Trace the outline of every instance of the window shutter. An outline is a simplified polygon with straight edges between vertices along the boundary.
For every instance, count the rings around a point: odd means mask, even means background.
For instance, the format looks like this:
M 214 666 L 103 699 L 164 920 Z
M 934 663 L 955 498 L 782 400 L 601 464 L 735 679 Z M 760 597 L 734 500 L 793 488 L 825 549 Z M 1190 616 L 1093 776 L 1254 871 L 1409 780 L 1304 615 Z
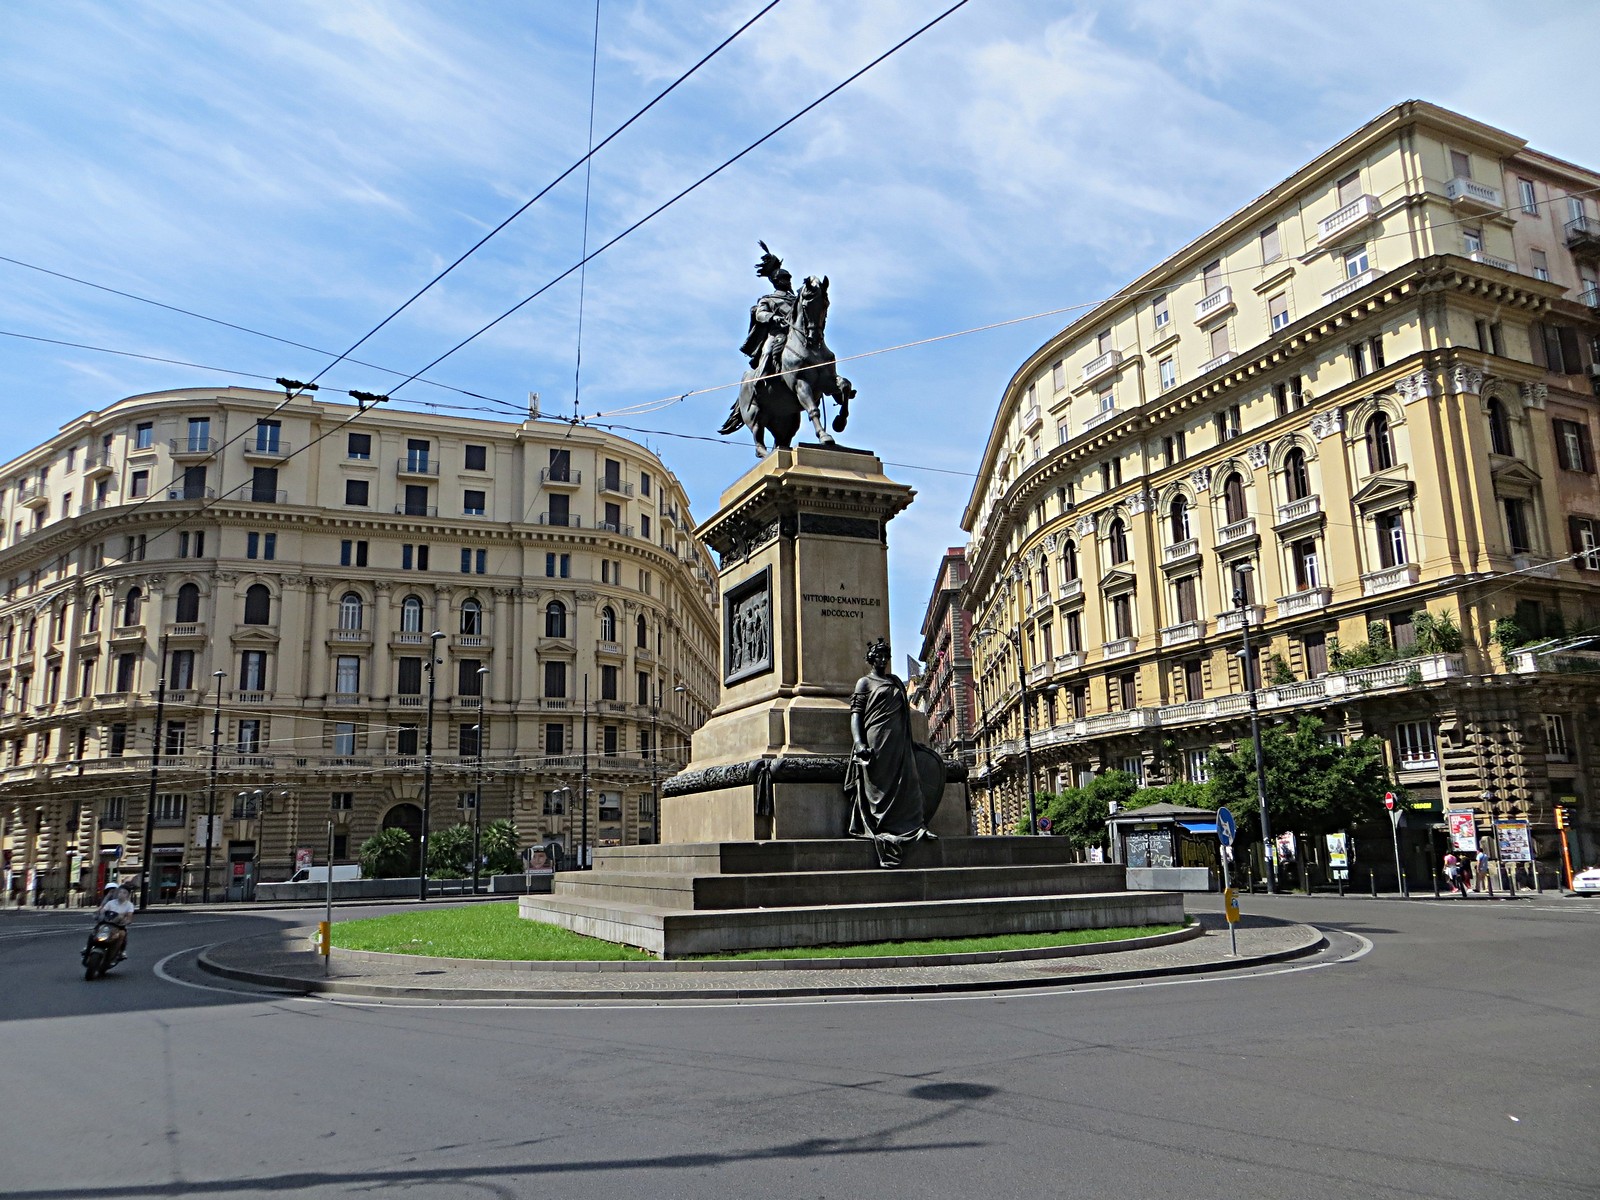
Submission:
M 1577 428 L 1580 447 L 1581 460 L 1580 469 L 1586 473 L 1595 473 L 1595 468 L 1591 436 L 1587 423 L 1577 423 Z
M 1569 516 L 1568 521 L 1570 548 L 1574 556 L 1573 561 L 1578 568 L 1586 570 L 1591 568 L 1584 553 L 1584 547 L 1582 537 L 1583 528 L 1586 523 L 1583 519 L 1575 516 Z
M 1547 354 L 1546 333 L 1545 327 L 1542 322 L 1532 322 L 1530 328 L 1530 350 L 1535 364 L 1547 369 L 1551 367 Z

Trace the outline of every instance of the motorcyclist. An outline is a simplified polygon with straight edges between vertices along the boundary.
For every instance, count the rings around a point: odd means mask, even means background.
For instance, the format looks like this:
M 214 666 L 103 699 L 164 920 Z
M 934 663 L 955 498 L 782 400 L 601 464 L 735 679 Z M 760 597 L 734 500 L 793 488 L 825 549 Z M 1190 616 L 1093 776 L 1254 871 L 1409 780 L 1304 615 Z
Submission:
M 112 948 L 116 956 L 114 963 L 126 959 L 127 931 L 136 911 L 127 886 L 112 884 L 107 886 L 101 903 L 96 913 L 96 923 L 105 922 L 114 928 Z

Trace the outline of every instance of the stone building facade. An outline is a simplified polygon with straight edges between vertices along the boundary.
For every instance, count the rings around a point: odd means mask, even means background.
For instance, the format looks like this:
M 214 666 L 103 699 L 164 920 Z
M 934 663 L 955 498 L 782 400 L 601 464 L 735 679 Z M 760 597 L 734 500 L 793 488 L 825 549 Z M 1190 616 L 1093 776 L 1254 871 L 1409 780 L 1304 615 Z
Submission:
M 1024 811 L 1022 698 L 1026 681 L 1036 788 L 1050 788 L 1106 767 L 1125 767 L 1149 782 L 1204 778 L 1206 751 L 1247 736 L 1247 691 L 1254 688 L 1269 721 L 1317 712 L 1336 736 L 1380 735 L 1412 803 L 1408 869 L 1424 878 L 1445 808 L 1531 822 L 1542 858 L 1554 869 L 1554 804 L 1572 813 L 1575 853 L 1592 862 L 1600 850 L 1595 753 L 1600 644 L 1581 635 L 1600 631 L 1600 488 L 1595 471 L 1595 339 L 1600 298 L 1600 173 L 1543 155 L 1512 135 L 1419 101 L 1386 111 L 1040 346 L 1006 386 L 964 519 L 971 576 L 963 596 L 981 630 L 972 655 L 984 714 L 977 799 L 1006 828 Z M 1402 656 L 1361 667 L 1371 635 Z
M 971 619 L 960 603 L 961 590 L 967 578 L 964 546 L 947 549 L 940 563 L 921 628 L 922 640 L 920 657 L 923 667 L 918 683 L 919 706 L 929 715 L 929 744 L 945 756 L 972 765 L 974 716 L 969 638 Z
M 554 422 L 462 419 L 231 388 L 186 389 L 132 397 L 67 423 L 56 437 L 0 467 L 0 847 L 7 856 L 13 893 L 46 897 L 151 863 L 158 896 L 193 893 L 211 811 L 215 892 L 288 877 L 300 852 L 325 862 L 331 818 L 335 860 L 352 860 L 363 840 L 388 825 L 419 833 L 430 711 L 434 742 L 431 828 L 468 820 L 482 773 L 482 819 L 514 818 L 524 843 L 579 843 L 586 779 L 590 846 L 654 840 L 655 784 L 686 760 L 688 736 L 715 704 L 714 569 L 697 542 L 681 484 L 655 455 L 615 435 Z M 144 836 L 152 778 L 155 791 L 152 844 Z

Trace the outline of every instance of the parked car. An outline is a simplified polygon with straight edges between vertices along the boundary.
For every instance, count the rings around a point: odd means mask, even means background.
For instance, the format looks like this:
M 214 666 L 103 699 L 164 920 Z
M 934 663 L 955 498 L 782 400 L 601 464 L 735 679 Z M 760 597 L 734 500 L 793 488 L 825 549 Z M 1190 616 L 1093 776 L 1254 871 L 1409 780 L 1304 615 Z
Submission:
M 1572 890 L 1578 894 L 1600 894 L 1600 867 L 1592 867 L 1574 874 L 1572 885 Z

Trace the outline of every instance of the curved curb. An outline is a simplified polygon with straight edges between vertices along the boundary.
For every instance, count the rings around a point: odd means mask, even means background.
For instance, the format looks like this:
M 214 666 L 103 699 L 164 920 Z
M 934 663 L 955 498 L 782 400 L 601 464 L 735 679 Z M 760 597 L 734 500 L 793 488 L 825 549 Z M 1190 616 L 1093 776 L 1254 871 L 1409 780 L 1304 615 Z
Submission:
M 839 958 L 765 959 L 567 960 L 562 961 L 466 959 L 340 948 L 342 957 L 358 961 L 424 963 L 435 966 L 516 971 L 680 973 L 803 970 L 850 970 L 983 965 L 1076 957 L 1165 946 L 1202 937 L 1207 930 L 1197 921 L 1180 930 L 1096 943 L 985 952 Z
M 616 990 L 402 986 L 333 979 L 299 978 L 219 964 L 203 949 L 196 958 L 200 969 L 219 977 L 301 994 L 325 994 L 436 1001 L 475 1000 L 606 1001 L 633 1003 L 686 1000 L 700 1001 L 901 995 L 929 995 L 1023 990 L 1062 985 L 1116 982 L 1240 970 L 1308 956 L 1328 947 L 1327 939 L 1316 927 L 1304 926 L 1310 935 L 1299 944 L 1263 955 L 1215 958 L 1199 962 L 1101 973 L 1091 976 L 1076 973 L 1001 980 L 962 980 L 909 984 L 815 986 L 811 987 L 679 988 L 641 992 Z

